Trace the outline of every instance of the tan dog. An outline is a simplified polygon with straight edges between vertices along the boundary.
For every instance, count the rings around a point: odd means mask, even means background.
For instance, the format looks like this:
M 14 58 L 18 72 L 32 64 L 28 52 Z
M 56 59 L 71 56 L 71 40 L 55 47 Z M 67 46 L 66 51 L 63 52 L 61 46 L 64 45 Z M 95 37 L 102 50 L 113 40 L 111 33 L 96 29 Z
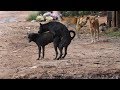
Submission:
M 90 31 L 91 33 L 92 42 L 96 42 L 96 37 L 97 35 L 97 40 L 99 40 L 99 20 L 95 17 L 97 16 L 92 16 L 94 17 L 89 17 L 88 21 L 89 20 Z
M 82 27 L 84 27 L 87 23 L 89 20 L 89 27 L 91 35 L 91 36 L 92 41 L 90 42 L 96 42 L 96 35 L 98 40 L 99 40 L 99 22 L 96 16 L 82 16 L 80 17 L 63 17 L 62 22 L 64 24 L 68 24 L 66 25 L 67 27 L 71 25 L 75 25 L 76 35 L 77 33 L 78 38 L 80 38 L 79 33 Z
M 68 16 L 70 17 L 63 17 L 61 21 L 63 24 L 67 26 L 68 29 L 70 25 L 71 26 L 75 29 L 75 30 L 78 37 L 79 39 L 79 32 L 80 30 L 87 22 L 88 21 L 82 19 L 86 19 L 82 17 L 74 17 Z M 86 21 L 86 23 L 84 22 L 85 21 Z M 81 23 L 81 21 L 82 21 L 82 22 Z M 83 25 L 83 23 L 84 23 L 84 24 Z
M 87 21 L 89 18 L 85 16 L 82 16 L 77 19 L 76 27 L 76 31 L 78 38 L 80 38 L 79 33 L 81 28 L 85 26 L 87 22 Z
M 68 16 L 70 17 L 62 17 L 62 18 L 61 22 L 67 26 L 68 27 L 72 25 L 75 25 L 76 27 L 78 17 L 72 17 Z
M 98 40 L 99 40 L 99 22 L 96 16 L 92 16 L 86 17 L 88 16 L 83 16 L 81 17 L 77 20 L 77 22 L 76 29 L 78 37 L 79 39 L 79 32 L 82 27 L 86 25 L 87 21 L 89 21 L 89 27 L 91 35 L 91 37 L 92 41 L 90 42 L 96 42 L 96 35 Z

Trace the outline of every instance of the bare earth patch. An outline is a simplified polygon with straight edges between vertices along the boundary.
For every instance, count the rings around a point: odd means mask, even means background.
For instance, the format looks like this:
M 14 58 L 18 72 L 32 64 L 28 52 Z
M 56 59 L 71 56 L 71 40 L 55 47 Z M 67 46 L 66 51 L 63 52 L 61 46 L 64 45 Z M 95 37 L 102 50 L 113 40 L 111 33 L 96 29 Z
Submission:
M 76 36 L 69 46 L 68 50 L 68 54 L 64 60 L 52 60 L 55 56 L 54 48 L 52 43 L 47 46 L 46 48 L 45 55 L 45 59 L 41 60 L 36 60 L 38 56 L 38 49 L 35 43 L 28 43 L 27 37 L 27 33 L 30 29 L 31 32 L 37 32 L 39 27 L 39 23 L 35 22 L 34 23 L 25 21 L 25 17 L 27 16 L 29 12 L 25 11 L 6 12 L 2 11 L 1 13 L 0 11 L 0 20 L 7 17 L 15 17 L 17 21 L 0 23 L 0 78 L 3 79 L 31 79 L 44 79 L 48 78 L 55 79 L 53 78 L 60 79 L 79 79 L 94 78 L 92 79 L 99 78 L 116 78 L 116 79 L 120 78 L 120 38 L 111 38 L 106 36 L 102 36 L 100 37 L 100 41 L 94 44 L 90 44 L 90 35 L 88 34 L 81 34 L 81 38 L 78 40 Z M 102 20 L 105 20 L 105 17 L 101 17 L 100 21 L 103 22 Z

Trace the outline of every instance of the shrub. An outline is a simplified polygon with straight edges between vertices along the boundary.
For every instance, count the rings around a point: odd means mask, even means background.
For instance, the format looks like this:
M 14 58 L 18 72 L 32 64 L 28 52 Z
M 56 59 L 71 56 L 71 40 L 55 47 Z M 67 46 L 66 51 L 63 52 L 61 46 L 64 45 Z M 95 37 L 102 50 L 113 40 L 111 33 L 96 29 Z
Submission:
M 28 21 L 36 20 L 36 18 L 39 14 L 39 12 L 38 11 L 34 11 L 30 13 L 26 19 Z
M 44 21 L 44 17 L 40 15 L 39 14 L 36 18 L 36 21 L 40 21 L 38 22 Z
M 111 28 L 108 30 L 107 30 L 106 34 L 108 35 L 106 36 L 115 37 L 120 37 L 120 29 L 116 28 L 117 27 L 113 27 Z
M 98 14 L 99 11 L 61 11 L 61 14 L 66 17 L 67 16 L 76 16 L 87 15 L 94 14 Z

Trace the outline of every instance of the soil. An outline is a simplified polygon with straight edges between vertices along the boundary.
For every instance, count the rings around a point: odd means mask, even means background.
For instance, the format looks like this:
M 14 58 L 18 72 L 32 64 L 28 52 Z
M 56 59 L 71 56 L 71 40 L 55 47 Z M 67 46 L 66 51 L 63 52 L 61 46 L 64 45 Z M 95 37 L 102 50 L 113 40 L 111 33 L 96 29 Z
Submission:
M 90 35 L 89 33 L 82 33 L 79 40 L 77 37 L 74 38 L 68 48 L 68 53 L 64 60 L 52 60 L 55 56 L 54 48 L 53 47 L 53 43 L 50 43 L 50 44 L 46 46 L 45 55 L 45 59 L 40 60 L 36 60 L 38 56 L 38 49 L 35 43 L 31 42 L 30 44 L 28 41 L 27 36 L 27 32 L 37 32 L 39 29 L 39 23 L 37 22 L 27 22 L 25 19 L 31 11 L 1 11 L 0 14 L 0 79 L 100 79 L 116 79 L 120 78 L 120 38 L 112 37 L 108 37 L 105 35 L 101 35 L 100 37 L 100 41 L 92 44 L 91 42 Z M 106 17 L 99 17 L 99 21 L 101 22 L 105 22 L 106 21 Z M 82 29 L 85 31 L 87 27 Z

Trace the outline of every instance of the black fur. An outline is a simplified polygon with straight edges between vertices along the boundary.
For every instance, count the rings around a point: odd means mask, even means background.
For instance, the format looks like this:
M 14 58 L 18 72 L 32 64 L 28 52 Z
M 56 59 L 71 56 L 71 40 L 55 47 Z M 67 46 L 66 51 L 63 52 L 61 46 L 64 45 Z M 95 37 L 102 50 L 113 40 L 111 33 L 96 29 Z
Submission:
M 67 35 L 64 36 L 61 39 L 60 43 L 59 43 L 58 47 L 60 52 L 60 56 L 57 58 L 58 61 L 59 59 L 65 58 L 66 55 L 67 55 L 67 49 L 68 49 L 69 44 L 71 43 L 71 41 L 75 37 L 76 34 L 75 34 L 75 32 L 71 30 L 69 31 L 69 33 L 73 33 L 73 37 L 70 36 L 69 38 Z M 65 51 L 64 51 L 64 56 L 62 51 L 63 51 L 63 47 Z M 62 55 L 63 55 L 63 56 Z M 55 59 L 56 59 L 56 58 Z
M 72 30 L 69 31 L 66 26 L 59 22 L 50 22 L 46 24 L 40 24 L 39 31 L 37 32 L 41 34 L 47 31 L 51 31 L 49 32 L 53 33 L 54 37 L 53 44 L 54 42 L 54 47 L 56 52 L 56 56 L 55 59 L 60 60 L 58 59 L 64 58 L 67 54 L 67 50 L 68 46 L 71 42 L 71 41 L 75 36 L 76 35 L 74 31 Z M 57 49 L 57 45 L 60 51 L 60 55 L 57 59 L 58 52 Z M 65 53 L 62 57 L 63 52 L 62 54 L 63 48 L 64 46 L 65 50 Z M 72 38 L 70 34 L 71 33 L 73 33 L 74 34 Z
M 40 22 L 40 25 L 38 33 L 40 33 L 40 34 L 44 32 L 49 31 L 53 33 L 55 37 L 58 36 L 63 37 L 61 36 L 66 36 L 66 35 L 70 37 L 69 32 L 69 31 L 66 26 L 59 22 L 48 22 L 50 23 L 42 24 Z
M 40 34 L 36 33 L 32 33 L 28 34 L 28 36 L 29 42 L 33 41 L 34 42 L 37 44 L 39 51 L 39 55 L 37 60 L 41 59 L 40 58 L 41 51 L 41 47 L 42 47 L 43 53 L 43 57 L 41 58 L 44 58 L 45 48 L 45 46 L 54 41 L 54 48 L 56 53 L 55 60 L 57 58 L 58 54 L 58 53 L 57 49 L 58 47 L 61 52 L 60 48 L 61 49 L 60 47 L 65 47 L 65 53 L 63 57 L 61 58 L 64 58 L 66 56 L 67 52 L 67 48 L 71 41 L 75 36 L 75 32 L 71 30 L 69 31 L 74 33 L 73 37 L 69 38 L 68 40 L 68 38 L 64 39 L 62 43 L 59 42 L 61 41 L 60 37 L 56 37 L 54 40 L 53 35 L 51 32 L 48 32 Z M 67 41 L 69 43 L 62 44 Z M 60 56 L 62 55 L 61 53 Z M 59 58 L 60 60 L 60 57 Z
M 28 36 L 29 42 L 33 41 L 34 42 L 37 44 L 39 51 L 39 55 L 37 60 L 41 59 L 40 58 L 41 51 L 41 47 L 42 47 L 43 53 L 43 57 L 41 58 L 44 58 L 45 46 L 52 42 L 53 42 L 53 34 L 49 32 L 48 32 L 41 34 L 41 35 L 37 33 L 32 33 L 28 34 Z

